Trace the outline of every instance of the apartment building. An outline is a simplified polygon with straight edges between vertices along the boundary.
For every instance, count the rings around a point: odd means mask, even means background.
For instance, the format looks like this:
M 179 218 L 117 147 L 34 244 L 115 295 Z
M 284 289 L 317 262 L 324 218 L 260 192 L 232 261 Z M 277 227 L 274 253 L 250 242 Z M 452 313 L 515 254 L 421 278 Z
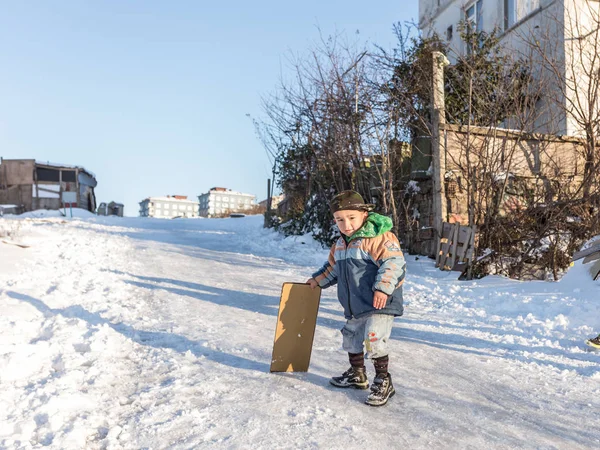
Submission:
M 243 212 L 252 209 L 256 204 L 256 198 L 254 195 L 233 191 L 229 189 L 221 187 L 213 187 L 208 192 L 198 196 L 199 204 L 199 215 L 203 217 L 211 217 L 229 212 Z
M 465 43 L 461 41 L 458 26 L 461 21 L 470 22 L 477 31 L 490 32 L 497 29 L 500 33 L 501 44 L 512 57 L 529 60 L 536 79 L 545 86 L 545 98 L 540 99 L 536 107 L 541 113 L 535 131 L 553 134 L 576 136 L 582 135 L 581 118 L 598 113 L 599 105 L 598 100 L 590 102 L 599 86 L 598 73 L 600 66 L 597 43 L 600 38 L 600 1 L 590 0 L 419 0 L 419 27 L 426 38 L 436 35 L 448 44 L 450 51 L 447 56 L 451 63 L 456 62 L 456 56 L 468 52 Z
M 140 202 L 140 210 L 139 212 L 141 217 L 150 217 L 171 219 L 178 217 L 187 218 L 198 217 L 198 202 L 192 200 L 188 200 L 187 196 L 177 195 L 167 196 L 149 197 Z
M 427 38 L 435 34 L 447 43 L 452 51 L 448 56 L 451 62 L 455 60 L 456 54 L 464 54 L 467 50 L 465 44 L 461 42 L 458 27 L 461 21 L 470 22 L 475 30 L 489 32 L 498 29 L 506 41 L 519 36 L 527 38 L 525 31 L 539 30 L 541 22 L 544 18 L 542 12 L 546 12 L 545 19 L 548 24 L 550 17 L 558 19 L 560 15 L 564 15 L 568 2 L 551 0 L 419 0 L 419 27 Z M 524 50 L 524 44 L 521 49 L 516 41 L 510 44 L 518 50 Z M 574 0 L 569 3 L 577 3 L 586 4 L 589 0 Z M 557 40 L 565 38 L 564 33 L 552 36 Z

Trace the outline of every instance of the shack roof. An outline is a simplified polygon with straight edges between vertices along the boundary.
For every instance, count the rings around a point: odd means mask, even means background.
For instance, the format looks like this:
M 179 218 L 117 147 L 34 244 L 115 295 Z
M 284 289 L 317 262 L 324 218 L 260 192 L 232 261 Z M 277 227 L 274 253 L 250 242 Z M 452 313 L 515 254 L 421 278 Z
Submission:
M 46 161 L 35 160 L 35 164 L 38 166 L 41 166 L 53 168 L 76 169 L 77 169 L 86 173 L 92 177 L 96 179 L 96 175 L 92 171 L 88 170 L 81 166 L 57 163 Z

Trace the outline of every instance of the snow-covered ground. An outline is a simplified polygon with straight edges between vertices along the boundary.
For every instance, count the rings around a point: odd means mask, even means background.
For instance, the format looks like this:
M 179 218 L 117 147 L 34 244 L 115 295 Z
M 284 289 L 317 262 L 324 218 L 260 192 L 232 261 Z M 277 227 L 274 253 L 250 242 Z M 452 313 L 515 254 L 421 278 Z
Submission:
M 339 330 L 344 322 L 333 288 L 323 292 L 309 373 L 271 374 L 269 370 L 281 285 L 284 281 L 304 281 L 325 259 L 328 252 L 306 237 L 285 239 L 261 227 L 263 218 L 166 220 L 108 217 L 40 217 L 0 218 L 1 240 L 29 245 L 28 249 L 0 242 L 0 448 L 110 449 L 217 448 L 287 449 L 446 448 L 456 449 L 519 448 L 567 449 L 600 448 L 600 432 L 594 419 L 600 407 L 600 353 L 588 352 L 582 341 L 600 331 L 600 281 L 594 282 L 579 261 L 559 283 L 517 282 L 496 277 L 457 282 L 457 273 L 440 272 L 429 258 L 408 256 L 408 273 L 405 288 L 406 314 L 396 320 L 392 338 L 391 367 L 397 393 L 384 408 L 373 408 L 362 404 L 367 391 L 338 390 L 328 384 L 328 378 L 348 368 Z

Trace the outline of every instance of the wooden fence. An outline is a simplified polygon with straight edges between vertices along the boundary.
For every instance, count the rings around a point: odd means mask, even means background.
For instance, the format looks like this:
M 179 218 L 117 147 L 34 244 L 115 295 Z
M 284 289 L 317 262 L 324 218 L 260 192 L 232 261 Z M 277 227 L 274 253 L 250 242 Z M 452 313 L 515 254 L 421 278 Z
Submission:
M 473 261 L 474 246 L 474 242 L 476 231 L 476 227 L 463 226 L 458 223 L 450 223 L 444 222 L 442 226 L 442 235 L 438 242 L 438 246 L 436 254 L 436 266 L 443 270 L 457 270 L 462 272 Z

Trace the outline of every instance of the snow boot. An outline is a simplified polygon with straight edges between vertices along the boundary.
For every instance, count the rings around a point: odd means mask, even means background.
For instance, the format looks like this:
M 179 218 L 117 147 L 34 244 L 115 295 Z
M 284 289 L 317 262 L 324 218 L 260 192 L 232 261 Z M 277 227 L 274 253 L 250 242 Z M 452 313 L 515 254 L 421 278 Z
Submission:
M 392 383 L 392 379 L 391 374 L 387 373 L 385 376 L 377 375 L 373 382 L 370 393 L 365 403 L 371 406 L 382 406 L 386 404 L 389 398 L 395 394 L 395 390 Z
M 590 339 L 587 340 L 586 343 L 589 346 L 596 349 L 600 349 L 600 335 L 597 336 L 597 337 Z
M 342 375 L 337 377 L 333 377 L 329 380 L 331 385 L 338 387 L 344 388 L 353 387 L 357 389 L 367 389 L 369 386 L 365 368 L 363 367 L 351 367 L 346 371 Z

